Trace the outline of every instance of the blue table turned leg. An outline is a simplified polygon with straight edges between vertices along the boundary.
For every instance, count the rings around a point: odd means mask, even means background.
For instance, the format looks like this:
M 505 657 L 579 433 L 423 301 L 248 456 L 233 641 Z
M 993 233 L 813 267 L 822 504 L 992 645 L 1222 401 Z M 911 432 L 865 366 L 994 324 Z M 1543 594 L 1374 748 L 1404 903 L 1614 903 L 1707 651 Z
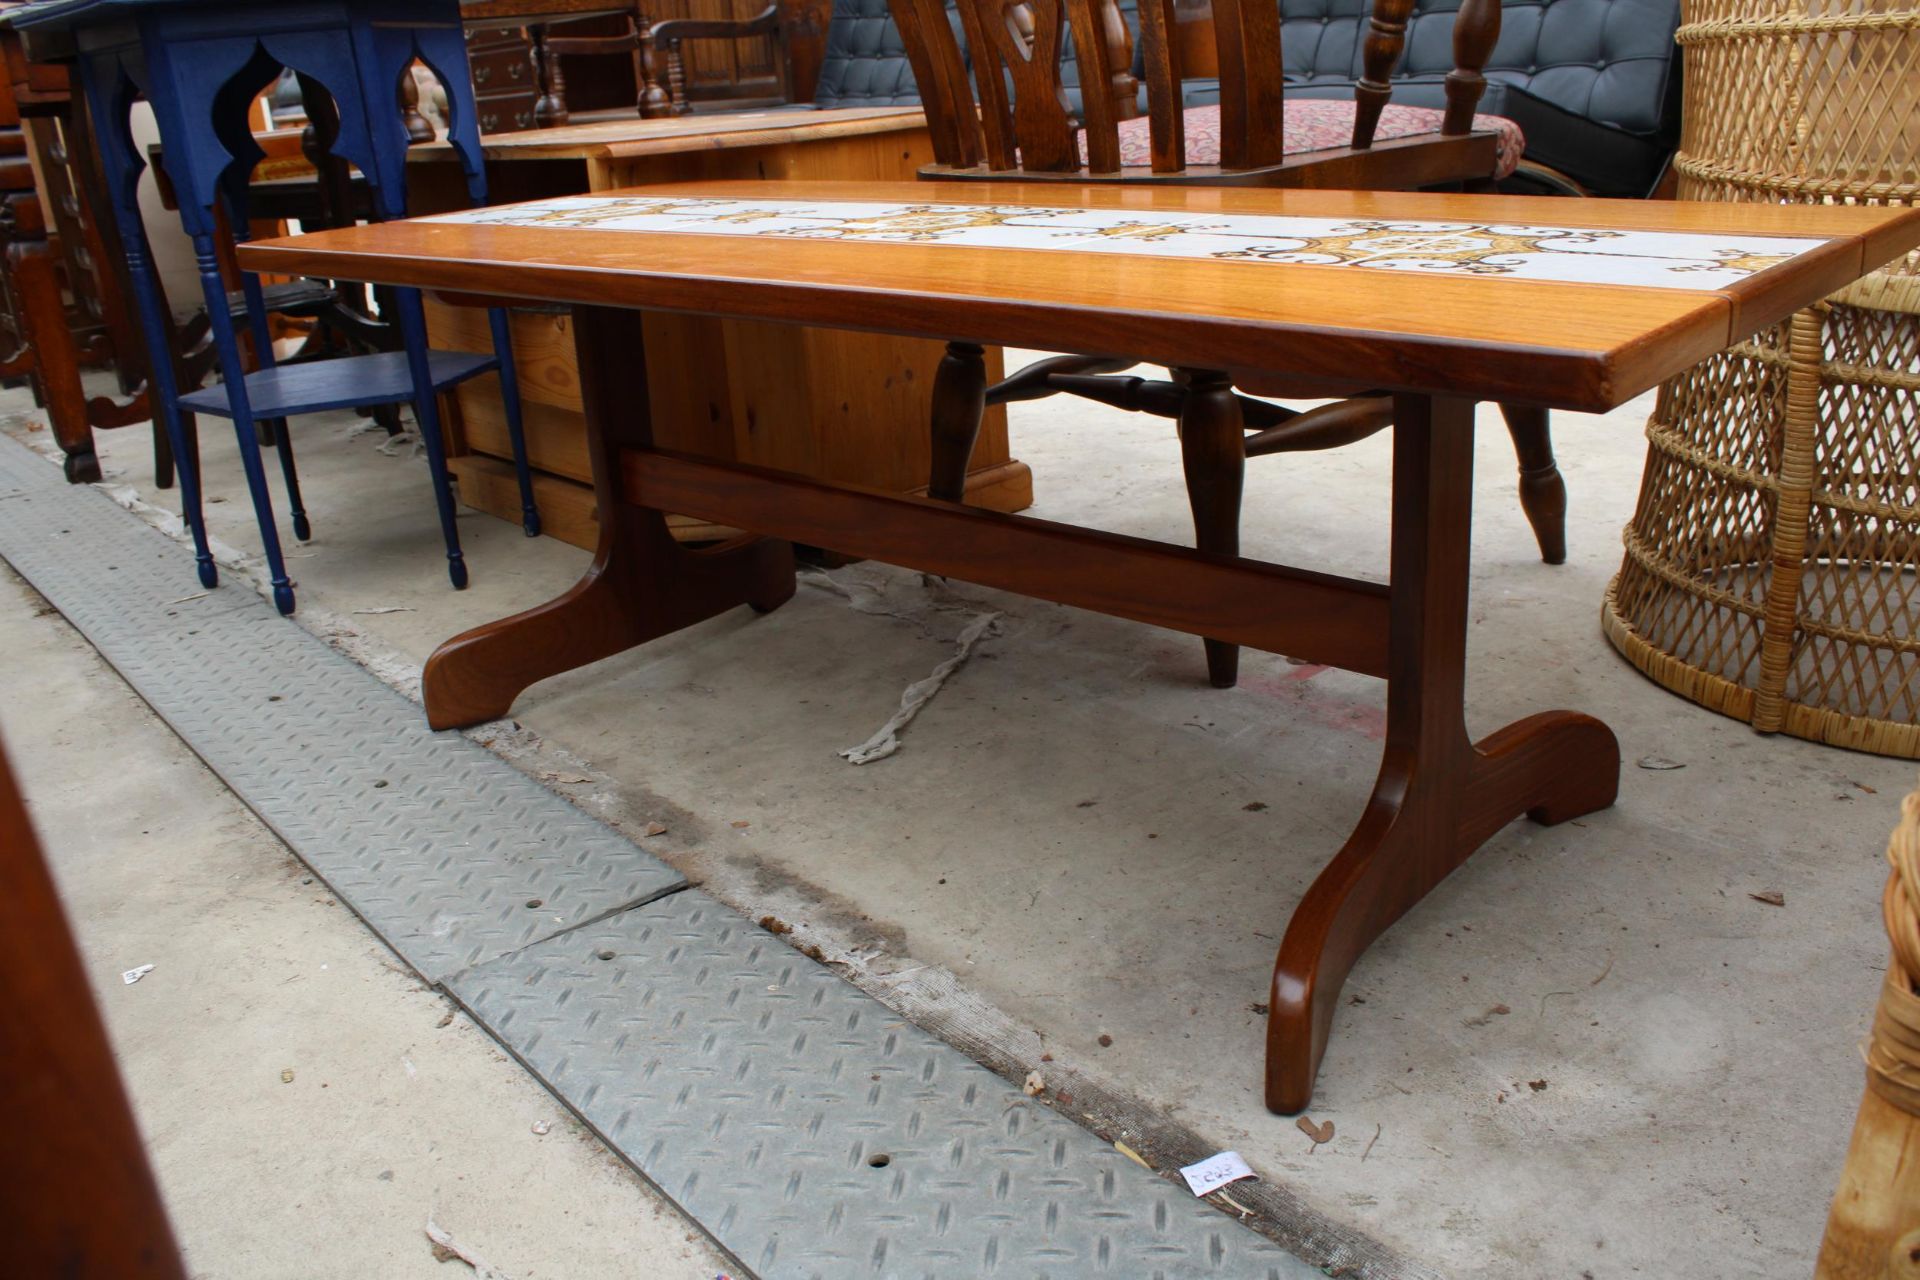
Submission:
M 426 452 L 435 499 L 447 550 L 449 579 L 456 589 L 464 589 L 469 581 L 456 523 L 456 511 L 449 478 L 437 398 L 429 366 L 426 324 L 421 294 L 417 289 L 399 288 L 393 292 L 415 393 L 413 404 L 422 444 Z
M 522 407 L 511 338 L 509 313 L 503 308 L 490 308 L 489 315 L 494 351 L 499 364 L 499 382 L 523 509 L 523 529 L 527 537 L 537 537 L 541 530 L 524 438 Z
M 236 438 L 267 561 L 275 605 L 283 615 L 294 612 L 294 595 L 283 557 L 249 397 L 236 333 L 227 304 L 227 293 L 219 269 L 213 233 L 204 231 L 192 235 L 196 256 Z
M 82 77 L 110 207 L 122 244 L 137 313 L 148 349 L 150 399 L 171 448 L 178 476 L 183 519 L 193 542 L 199 582 L 210 590 L 219 582 L 205 527 L 197 438 L 180 408 L 174 356 L 163 337 L 170 332 L 165 299 L 137 201 L 137 183 L 145 167 L 130 134 L 129 113 L 135 90 L 130 81 L 119 75 L 88 74 Z
M 295 537 L 304 542 L 313 536 L 300 489 L 289 420 L 279 417 L 270 421 L 271 437 L 277 449 Z M 258 367 L 264 370 L 275 367 L 270 325 L 261 284 L 257 273 L 242 271 L 242 288 L 247 304 L 249 331 Z M 243 243 L 247 238 L 244 221 L 237 213 L 233 219 L 235 243 Z

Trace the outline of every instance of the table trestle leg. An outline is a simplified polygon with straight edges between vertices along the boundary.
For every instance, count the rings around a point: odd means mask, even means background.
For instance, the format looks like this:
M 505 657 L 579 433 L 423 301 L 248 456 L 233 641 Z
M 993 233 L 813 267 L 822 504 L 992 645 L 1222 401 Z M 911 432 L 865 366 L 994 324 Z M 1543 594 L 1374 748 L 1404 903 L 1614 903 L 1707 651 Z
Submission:
M 663 513 L 622 502 L 618 456 L 625 448 L 650 446 L 652 435 L 640 312 L 579 307 L 574 319 L 599 522 L 599 548 L 584 578 L 561 597 L 521 614 L 471 630 L 444 643 L 429 659 L 423 675 L 423 698 L 433 728 L 461 727 L 505 716 L 519 693 L 532 684 L 691 625 L 744 602 L 763 612 L 776 608 L 795 593 L 794 561 L 790 543 L 761 537 L 738 538 L 711 550 L 689 550 L 674 540 Z
M 1273 1111 L 1291 1115 L 1308 1106 L 1343 981 L 1367 946 L 1497 831 L 1522 814 L 1548 825 L 1610 806 L 1616 796 L 1620 756 L 1615 736 L 1600 720 L 1572 711 L 1545 712 L 1514 723 L 1475 744 L 1468 738 L 1464 715 L 1474 405 L 1468 401 L 1400 395 L 1395 402 L 1387 738 L 1380 773 L 1359 825 L 1295 910 L 1279 951 L 1273 979 L 1267 1042 L 1266 1102 Z

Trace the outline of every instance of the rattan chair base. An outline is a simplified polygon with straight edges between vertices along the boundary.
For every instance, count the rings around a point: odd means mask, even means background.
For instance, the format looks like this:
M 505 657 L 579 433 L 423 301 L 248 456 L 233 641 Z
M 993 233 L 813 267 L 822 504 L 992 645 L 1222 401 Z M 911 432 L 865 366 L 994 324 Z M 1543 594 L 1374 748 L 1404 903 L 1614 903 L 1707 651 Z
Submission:
M 1635 633 L 1630 622 L 1619 611 L 1616 595 L 1618 575 L 1608 583 L 1601 613 L 1602 633 L 1626 661 L 1656 684 L 1711 711 L 1750 725 L 1754 721 L 1755 691 L 1693 666 L 1659 649 Z M 1920 726 L 1840 713 L 1795 702 L 1786 702 L 1777 732 L 1815 742 L 1880 755 L 1920 760 Z
M 1649 449 L 1639 502 L 1625 535 L 1625 555 L 1603 606 L 1603 631 L 1619 653 L 1662 687 L 1756 728 L 1863 751 L 1920 760 L 1920 255 L 1911 255 L 1665 384 L 1647 431 Z M 1920 204 L 1920 4 L 1913 0 L 1853 0 L 1837 7 L 1760 0 L 1685 0 L 1677 39 L 1687 54 L 1682 142 L 1674 163 L 1681 200 Z

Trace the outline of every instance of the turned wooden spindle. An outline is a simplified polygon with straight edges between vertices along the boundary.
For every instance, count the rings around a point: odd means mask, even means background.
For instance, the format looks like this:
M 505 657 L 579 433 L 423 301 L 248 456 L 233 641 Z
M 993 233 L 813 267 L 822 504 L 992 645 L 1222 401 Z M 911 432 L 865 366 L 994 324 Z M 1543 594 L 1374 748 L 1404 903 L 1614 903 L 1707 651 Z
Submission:
M 1475 111 L 1484 93 L 1487 84 L 1483 71 L 1499 34 L 1501 22 L 1500 0 L 1463 0 L 1457 15 L 1453 31 L 1454 68 L 1445 79 L 1446 107 L 1441 130 L 1442 134 L 1459 135 L 1470 132 Z
M 1244 447 L 1245 430 L 1241 406 L 1227 373 L 1208 370 L 1182 370 L 1188 390 L 1178 419 L 1183 462 L 1198 550 L 1217 554 L 1237 556 L 1245 458 Z M 1230 688 L 1237 682 L 1238 646 L 1211 638 L 1204 640 L 1210 683 L 1217 688 Z
M 1533 529 L 1543 562 L 1558 565 L 1566 561 L 1565 515 L 1567 508 L 1567 491 L 1553 452 L 1548 409 L 1502 403 L 1500 407 L 1515 449 L 1519 475 L 1519 496 L 1525 516 Z
M 1390 98 L 1390 77 L 1404 47 L 1408 21 L 1414 0 L 1375 0 L 1368 31 L 1363 46 L 1363 73 L 1355 88 L 1356 107 L 1351 145 L 1357 149 L 1371 149 L 1380 116 Z
M 928 492 L 932 498 L 955 502 L 963 501 L 967 469 L 979 432 L 985 408 L 986 382 L 984 348 L 976 343 L 950 342 L 935 374 L 931 410 L 932 454 Z
M 675 109 L 673 99 L 662 85 L 657 69 L 657 58 L 651 23 L 643 19 L 636 19 L 635 35 L 637 43 L 634 58 L 634 68 L 639 87 L 637 106 L 640 117 L 647 119 L 662 118 L 673 114 Z

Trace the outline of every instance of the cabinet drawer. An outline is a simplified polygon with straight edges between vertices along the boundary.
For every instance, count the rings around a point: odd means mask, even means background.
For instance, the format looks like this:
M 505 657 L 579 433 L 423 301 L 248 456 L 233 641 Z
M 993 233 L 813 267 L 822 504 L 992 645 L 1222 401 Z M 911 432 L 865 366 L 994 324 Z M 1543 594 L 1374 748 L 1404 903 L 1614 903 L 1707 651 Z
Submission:
M 527 42 L 522 29 L 518 27 L 469 28 L 466 32 L 466 38 L 471 52 L 477 53 L 482 50 L 509 45 L 525 46 Z
M 482 94 L 515 91 L 533 86 L 534 78 L 530 54 L 524 46 L 487 52 L 474 51 L 469 59 L 471 80 L 476 91 Z
M 480 92 L 476 96 L 476 108 L 480 132 L 486 134 L 526 131 L 535 127 L 534 110 L 536 96 L 530 89 L 490 94 Z

